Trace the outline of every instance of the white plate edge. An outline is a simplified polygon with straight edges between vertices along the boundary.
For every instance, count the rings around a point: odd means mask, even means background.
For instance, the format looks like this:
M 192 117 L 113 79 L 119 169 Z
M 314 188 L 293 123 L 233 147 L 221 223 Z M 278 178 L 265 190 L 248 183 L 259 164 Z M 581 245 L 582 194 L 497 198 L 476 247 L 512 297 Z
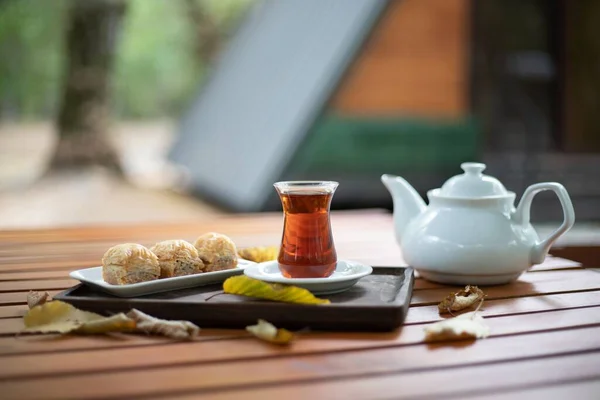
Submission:
M 253 278 L 272 283 L 284 283 L 292 285 L 294 284 L 299 285 L 321 285 L 338 282 L 344 282 L 353 279 L 360 279 L 373 273 L 373 267 L 364 263 L 351 260 L 341 259 L 340 261 L 351 264 L 357 264 L 366 270 L 354 275 L 332 278 L 281 278 L 277 277 L 273 279 L 264 279 L 266 275 L 260 275 L 264 278 Z M 257 269 L 264 264 L 276 262 L 272 260 L 269 261 L 249 266 L 251 268 Z M 247 277 L 246 271 L 244 269 L 244 273 Z
M 184 282 L 193 278 L 200 279 L 209 276 L 215 276 L 215 274 L 219 274 L 218 276 L 230 274 L 234 271 L 243 271 L 248 267 L 257 265 L 257 263 L 247 260 L 243 260 L 244 264 L 242 265 L 239 264 L 240 259 L 236 268 L 226 270 L 175 277 L 159 279 L 150 281 L 124 285 L 114 285 L 106 283 L 104 280 L 98 281 L 88 279 L 80 272 L 88 270 L 102 268 L 102 266 L 88 267 L 69 272 L 70 277 L 81 282 L 110 290 L 114 293 L 128 290 L 142 289 L 152 287 L 158 284 L 163 284 L 171 282 Z M 177 290 L 176 288 L 167 290 Z

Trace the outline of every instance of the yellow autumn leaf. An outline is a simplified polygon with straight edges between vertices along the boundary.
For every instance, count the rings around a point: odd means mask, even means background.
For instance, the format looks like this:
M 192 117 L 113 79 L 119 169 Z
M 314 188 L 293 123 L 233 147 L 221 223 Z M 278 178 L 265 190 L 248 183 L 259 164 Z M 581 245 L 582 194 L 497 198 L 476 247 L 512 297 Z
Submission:
M 273 284 L 254 279 L 244 275 L 239 275 L 228 278 L 224 283 L 223 288 L 225 293 L 239 295 L 276 301 L 303 304 L 328 304 L 331 302 L 327 299 L 321 299 L 316 297 L 306 289 L 294 286 L 281 284 Z
M 277 259 L 279 251 L 279 246 L 269 246 L 267 247 L 251 247 L 238 250 L 238 255 L 242 258 L 251 261 L 259 263 L 263 262 L 270 261 Z
M 95 313 L 80 310 L 69 304 L 64 302 L 55 300 L 41 305 L 36 306 L 28 311 L 24 317 L 25 332 L 56 333 L 81 332 L 82 333 L 97 333 L 129 331 L 135 329 L 135 321 L 128 318 L 123 314 L 118 314 L 111 317 L 104 317 Z
M 293 333 L 285 329 L 280 328 L 280 330 L 273 325 L 265 320 L 259 319 L 257 325 L 247 326 L 246 330 L 258 338 L 265 341 L 276 344 L 289 344 L 294 337 Z

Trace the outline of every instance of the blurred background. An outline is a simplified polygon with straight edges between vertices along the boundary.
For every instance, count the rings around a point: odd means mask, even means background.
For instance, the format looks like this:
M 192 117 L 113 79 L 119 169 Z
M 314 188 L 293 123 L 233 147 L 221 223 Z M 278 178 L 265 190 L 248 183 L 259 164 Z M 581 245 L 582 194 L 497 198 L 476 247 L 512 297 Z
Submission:
M 391 208 L 391 198 L 378 180 L 383 172 L 405 176 L 422 195 L 459 172 L 461 161 L 485 161 L 488 174 L 495 176 L 519 196 L 528 185 L 542 181 L 563 182 L 573 199 L 579 223 L 570 238 L 600 241 L 597 228 L 600 217 L 600 111 L 600 2 L 591 0 L 0 0 L 0 228 L 12 228 L 155 221 L 178 221 L 231 213 L 276 211 L 281 209 L 272 182 L 291 179 L 325 179 L 340 181 L 332 209 Z M 534 201 L 533 218 L 544 229 L 551 229 L 562 217 L 558 200 L 544 193 Z

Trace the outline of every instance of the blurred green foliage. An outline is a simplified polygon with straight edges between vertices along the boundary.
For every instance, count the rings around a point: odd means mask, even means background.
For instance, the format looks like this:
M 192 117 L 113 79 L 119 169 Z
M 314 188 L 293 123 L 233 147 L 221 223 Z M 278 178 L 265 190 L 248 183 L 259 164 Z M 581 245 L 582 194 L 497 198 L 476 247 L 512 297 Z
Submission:
M 62 43 L 64 20 L 67 2 L 63 0 L 46 1 L 42 0 L 13 0 L 0 3 L 0 116 L 6 118 L 30 119 L 49 115 L 55 111 L 59 92 L 63 68 Z
M 198 37 L 196 28 L 188 15 L 185 0 L 128 0 L 128 7 L 121 33 L 113 76 L 115 117 L 125 119 L 176 117 L 182 112 L 206 76 L 210 66 L 204 61 L 197 58 L 194 52 L 195 41 Z M 84 0 L 2 0 L 0 4 L 0 119 L 31 120 L 53 118 L 59 107 L 65 63 L 64 56 L 64 40 L 65 30 L 68 25 L 67 12 L 71 2 Z M 194 0 L 202 4 L 217 24 L 223 40 L 234 30 L 241 17 L 253 0 Z

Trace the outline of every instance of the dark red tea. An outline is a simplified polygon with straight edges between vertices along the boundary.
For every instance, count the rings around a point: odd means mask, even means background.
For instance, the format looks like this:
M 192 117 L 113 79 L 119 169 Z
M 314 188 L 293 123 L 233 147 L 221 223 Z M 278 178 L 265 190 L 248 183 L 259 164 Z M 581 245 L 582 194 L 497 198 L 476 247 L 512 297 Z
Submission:
M 285 277 L 292 278 L 304 278 L 327 277 L 334 272 L 337 260 L 337 256 L 333 240 L 329 216 L 329 210 L 333 192 L 311 191 L 307 188 L 299 191 L 279 192 L 285 216 L 282 240 L 278 261 L 280 270 Z

